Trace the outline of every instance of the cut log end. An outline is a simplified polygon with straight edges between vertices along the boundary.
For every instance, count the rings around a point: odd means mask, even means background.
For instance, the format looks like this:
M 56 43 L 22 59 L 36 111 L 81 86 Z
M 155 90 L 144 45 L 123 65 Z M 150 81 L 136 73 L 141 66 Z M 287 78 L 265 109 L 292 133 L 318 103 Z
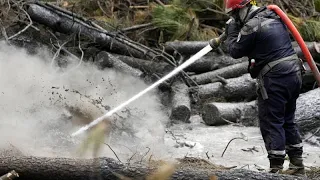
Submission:
M 190 120 L 191 113 L 190 108 L 184 105 L 179 105 L 181 106 L 178 106 L 172 109 L 171 116 L 170 118 L 174 121 L 179 121 L 188 123 L 190 122 L 189 118 Z
M 219 125 L 219 120 L 221 116 L 221 115 L 217 107 L 213 104 L 205 104 L 202 110 L 203 111 L 202 116 L 203 120 L 205 123 L 206 124 L 210 126 L 217 125 Z

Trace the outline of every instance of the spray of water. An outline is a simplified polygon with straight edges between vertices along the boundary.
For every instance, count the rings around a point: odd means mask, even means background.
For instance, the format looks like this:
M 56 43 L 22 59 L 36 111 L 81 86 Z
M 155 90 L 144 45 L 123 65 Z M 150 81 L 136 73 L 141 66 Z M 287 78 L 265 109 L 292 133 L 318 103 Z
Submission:
M 112 115 L 116 112 L 120 110 L 129 104 L 142 96 L 156 87 L 162 83 L 175 75 L 185 68 L 187 67 L 208 53 L 212 50 L 212 46 L 208 45 L 200 51 L 185 62 L 179 66 L 171 72 L 150 86 L 144 90 L 140 92 L 131 98 L 121 104 L 115 108 L 111 110 L 104 115 L 100 117 L 88 124 L 89 125 L 84 126 L 74 133 L 73 132 L 72 136 L 76 136 L 87 130 L 102 121 L 106 118 Z

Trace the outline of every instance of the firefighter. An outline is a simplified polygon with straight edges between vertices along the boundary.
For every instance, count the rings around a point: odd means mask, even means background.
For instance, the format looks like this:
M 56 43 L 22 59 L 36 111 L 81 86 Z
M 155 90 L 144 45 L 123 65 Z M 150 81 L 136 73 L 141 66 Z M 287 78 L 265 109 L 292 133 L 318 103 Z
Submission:
M 266 7 L 257 7 L 255 0 L 225 0 L 225 7 L 226 13 L 231 16 L 232 21 L 226 26 L 226 32 L 227 38 L 225 42 L 229 53 L 234 58 L 240 58 L 245 56 L 249 58 L 249 62 L 248 71 L 253 79 L 257 79 L 258 85 L 258 98 L 259 124 L 262 136 L 267 150 L 271 173 L 278 173 L 282 171 L 285 158 L 287 154 L 290 160 L 289 170 L 296 175 L 305 175 L 305 171 L 302 157 L 303 149 L 302 140 L 294 120 L 295 119 L 296 101 L 300 93 L 302 82 L 302 64 L 292 46 L 288 30 L 277 14 Z

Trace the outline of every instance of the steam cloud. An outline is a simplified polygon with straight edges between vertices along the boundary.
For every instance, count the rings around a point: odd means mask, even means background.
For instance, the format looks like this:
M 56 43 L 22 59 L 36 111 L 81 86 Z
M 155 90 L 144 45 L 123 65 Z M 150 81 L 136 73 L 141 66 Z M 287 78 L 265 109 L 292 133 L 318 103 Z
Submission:
M 0 41 L 0 115 L 1 119 L 0 123 L 1 149 L 6 148 L 13 145 L 27 155 L 44 156 L 74 156 L 74 152 L 82 141 L 80 138 L 74 139 L 70 135 L 83 125 L 107 112 L 108 107 L 113 108 L 147 87 L 145 83 L 141 80 L 111 69 L 99 70 L 92 64 L 83 62 L 80 66 L 78 60 L 69 58 L 71 63 L 68 68 L 61 70 L 52 61 L 52 56 L 44 49 L 39 49 L 38 55 L 29 55 L 25 50 L 12 47 Z M 132 155 L 133 151 L 146 151 L 147 147 L 157 153 L 161 149 L 165 127 L 168 117 L 161 104 L 159 98 L 155 92 L 151 92 L 136 101 L 112 117 L 113 125 L 112 134 L 108 142 L 118 154 L 124 158 Z M 101 156 L 113 156 L 106 146 L 102 152 Z

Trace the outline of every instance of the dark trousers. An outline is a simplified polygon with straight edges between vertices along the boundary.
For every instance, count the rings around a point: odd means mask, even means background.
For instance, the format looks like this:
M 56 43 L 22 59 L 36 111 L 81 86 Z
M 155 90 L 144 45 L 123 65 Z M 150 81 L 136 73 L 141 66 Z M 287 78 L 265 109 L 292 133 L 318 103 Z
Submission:
M 303 150 L 301 137 L 298 130 L 294 120 L 295 119 L 296 101 L 299 95 L 302 82 L 301 73 L 297 72 L 289 75 L 282 75 L 278 77 L 268 77 L 267 75 L 263 78 L 264 82 L 264 86 L 268 95 L 268 99 L 264 100 L 263 99 L 260 93 L 258 93 L 258 104 L 259 116 L 260 128 L 266 148 L 268 152 L 268 159 L 284 159 L 287 153 L 290 158 L 295 157 L 301 157 Z

